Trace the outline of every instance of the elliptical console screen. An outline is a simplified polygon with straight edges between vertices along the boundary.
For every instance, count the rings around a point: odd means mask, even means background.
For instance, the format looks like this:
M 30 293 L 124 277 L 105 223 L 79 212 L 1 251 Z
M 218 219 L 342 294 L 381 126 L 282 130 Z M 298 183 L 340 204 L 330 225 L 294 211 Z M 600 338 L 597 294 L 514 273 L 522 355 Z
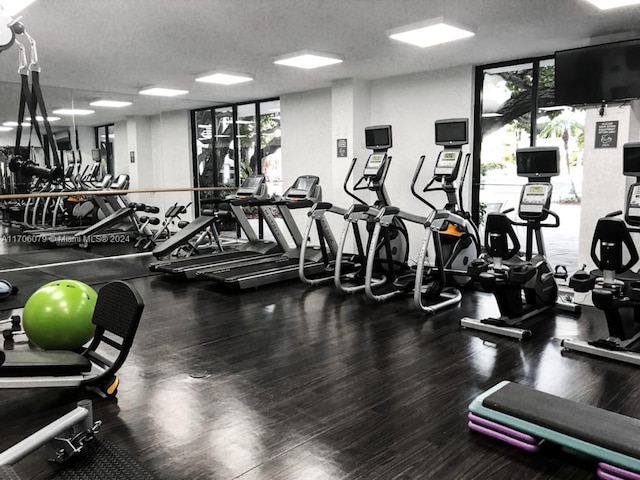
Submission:
M 369 177 L 377 177 L 383 165 L 386 154 L 382 153 L 375 153 L 370 155 L 365 166 L 364 171 L 364 176 Z
M 392 131 L 390 125 L 384 125 L 365 128 L 365 143 L 367 149 L 376 150 L 385 150 L 391 148 L 392 144 Z
M 635 219 L 640 219 L 640 184 L 635 184 L 630 188 L 627 210 L 627 216 L 637 218 Z
M 468 144 L 468 119 L 447 119 L 445 120 L 439 120 L 435 122 L 435 142 L 437 145 L 448 146 L 460 146 Z
M 434 172 L 434 175 L 439 176 L 451 176 L 454 172 L 458 163 L 461 153 L 459 150 L 445 150 L 440 152 L 437 159 Z
M 523 177 L 541 177 L 546 178 L 559 175 L 559 151 L 558 147 L 531 147 L 529 148 L 521 148 L 516 151 L 516 157 L 517 175 Z
M 536 183 L 531 184 L 526 184 L 523 188 L 520 202 L 519 211 L 521 217 L 529 215 L 525 214 L 542 214 L 543 208 L 547 207 L 550 201 L 550 197 L 552 188 L 550 184 Z
M 635 143 L 628 143 L 624 145 L 623 150 L 623 171 L 624 175 L 631 176 L 640 177 L 640 141 Z

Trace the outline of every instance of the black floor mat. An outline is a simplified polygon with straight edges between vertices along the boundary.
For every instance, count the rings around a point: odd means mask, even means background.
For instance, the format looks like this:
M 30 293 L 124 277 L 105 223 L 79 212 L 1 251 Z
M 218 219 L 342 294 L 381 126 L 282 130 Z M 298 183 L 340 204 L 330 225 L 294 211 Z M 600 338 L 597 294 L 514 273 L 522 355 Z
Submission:
M 72 457 L 58 468 L 56 472 L 46 479 L 51 480 L 139 480 L 152 480 L 156 477 L 151 474 L 127 452 L 116 446 L 95 438 L 81 453 Z

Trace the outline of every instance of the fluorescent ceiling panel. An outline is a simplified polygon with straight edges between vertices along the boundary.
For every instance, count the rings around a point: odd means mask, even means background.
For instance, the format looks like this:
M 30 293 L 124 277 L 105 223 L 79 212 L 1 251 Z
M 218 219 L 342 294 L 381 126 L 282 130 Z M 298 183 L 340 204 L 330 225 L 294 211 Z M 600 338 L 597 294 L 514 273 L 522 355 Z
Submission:
M 312 69 L 339 63 L 343 63 L 343 58 L 338 55 L 329 54 L 304 50 L 305 51 L 296 52 L 279 57 L 274 62 L 275 64 L 307 69 Z
M 248 82 L 253 80 L 253 78 L 247 75 L 235 73 L 213 72 L 212 73 L 204 74 L 196 79 L 197 82 L 210 83 L 214 84 L 227 85 L 232 85 L 240 83 Z
M 61 120 L 60 119 L 60 117 L 52 116 L 48 116 L 47 118 L 49 122 L 53 122 Z M 36 119 L 38 122 L 42 122 L 44 119 L 42 116 L 38 115 L 37 117 L 36 115 Z M 26 117 L 27 122 L 28 121 L 32 121 L 30 117 Z
M 145 89 L 139 91 L 139 94 L 144 95 L 158 96 L 169 97 L 173 97 L 190 93 L 186 90 L 172 89 L 168 88 L 158 87 L 154 87 Z
M 453 41 L 470 37 L 475 35 L 471 28 L 441 17 L 437 17 L 426 21 L 397 28 L 387 31 L 390 38 L 415 45 L 423 48 Z
M 16 127 L 18 126 L 18 122 L 12 121 L 5 121 L 7 122 L 3 122 L 3 126 L 8 127 Z M 23 127 L 30 127 L 31 125 L 29 122 L 23 121 L 22 124 Z
M 0 6 L 2 6 L 5 14 L 13 17 L 15 16 L 24 9 L 36 0 L 0 0 Z
M 85 109 L 63 108 L 62 109 L 58 109 L 53 111 L 53 113 L 60 115 L 65 115 L 74 116 L 72 115 L 82 116 L 89 115 L 95 113 L 95 111 L 93 110 Z
M 14 127 L 7 126 L 0 126 L 0 132 L 8 132 L 14 129 L 12 128 Z
M 607 10 L 627 6 L 640 4 L 640 0 L 586 0 L 590 3 L 602 10 Z
M 120 108 L 132 105 L 132 102 L 127 101 L 123 101 L 109 100 L 104 99 L 91 102 L 90 105 L 96 107 L 119 108 Z

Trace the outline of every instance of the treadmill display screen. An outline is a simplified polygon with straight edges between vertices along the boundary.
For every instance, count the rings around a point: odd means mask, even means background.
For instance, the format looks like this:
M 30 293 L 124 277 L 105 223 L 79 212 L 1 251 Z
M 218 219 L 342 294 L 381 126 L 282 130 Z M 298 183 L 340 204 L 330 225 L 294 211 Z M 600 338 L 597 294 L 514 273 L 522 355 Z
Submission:
M 317 182 L 317 178 L 313 177 L 299 177 L 296 181 L 293 187 L 295 190 L 299 190 L 310 191 L 314 187 Z

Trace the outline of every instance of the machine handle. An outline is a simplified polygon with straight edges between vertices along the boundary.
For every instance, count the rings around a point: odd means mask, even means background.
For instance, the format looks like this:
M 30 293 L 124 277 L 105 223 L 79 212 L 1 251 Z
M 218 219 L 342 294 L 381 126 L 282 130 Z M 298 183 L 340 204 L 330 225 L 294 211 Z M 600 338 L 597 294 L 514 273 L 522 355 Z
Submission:
M 611 212 L 605 215 L 606 218 L 609 218 L 618 216 L 622 214 L 623 212 L 620 210 L 616 210 L 618 211 Z
M 543 212 L 547 213 L 547 214 L 552 216 L 555 219 L 554 223 L 546 224 L 540 224 L 541 227 L 555 228 L 560 226 L 560 220 L 558 215 L 554 212 L 545 208 L 543 208 Z

